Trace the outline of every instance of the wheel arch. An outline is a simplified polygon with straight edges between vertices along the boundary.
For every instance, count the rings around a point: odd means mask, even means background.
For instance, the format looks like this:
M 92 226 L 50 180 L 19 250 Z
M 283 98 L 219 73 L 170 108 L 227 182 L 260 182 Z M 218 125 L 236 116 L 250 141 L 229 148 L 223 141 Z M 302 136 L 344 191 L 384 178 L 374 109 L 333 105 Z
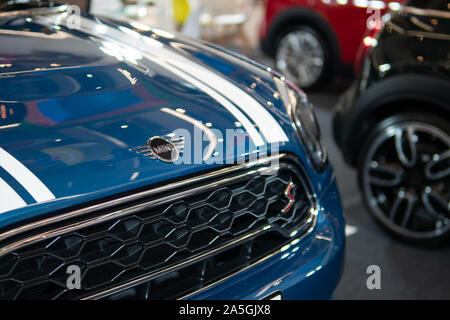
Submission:
M 275 17 L 272 22 L 265 38 L 261 42 L 261 47 L 264 53 L 272 57 L 274 57 L 277 45 L 281 38 L 287 30 L 296 26 L 308 26 L 312 28 L 322 36 L 327 45 L 332 57 L 331 62 L 331 68 L 336 67 L 341 59 L 340 50 L 340 46 L 337 39 L 337 36 L 329 22 L 321 15 L 315 11 L 311 9 L 303 7 L 289 7 Z
M 393 115 L 405 112 L 421 113 L 425 112 L 437 115 L 448 119 L 450 112 L 450 84 L 448 81 L 429 76 L 419 75 L 402 75 L 389 78 L 376 84 L 370 88 L 361 96 L 356 101 L 351 112 L 350 118 L 346 123 L 346 129 L 343 135 L 342 146 L 344 157 L 347 163 L 354 167 L 356 166 L 358 157 L 365 139 L 372 130 L 382 121 Z

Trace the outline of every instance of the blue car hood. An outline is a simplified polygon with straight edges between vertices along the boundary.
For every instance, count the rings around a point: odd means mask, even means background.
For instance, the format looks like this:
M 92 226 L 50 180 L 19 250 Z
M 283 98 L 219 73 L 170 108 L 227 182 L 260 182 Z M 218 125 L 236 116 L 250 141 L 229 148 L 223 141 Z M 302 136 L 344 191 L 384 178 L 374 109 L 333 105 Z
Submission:
M 129 24 L 92 17 L 82 17 L 80 27 L 69 29 L 57 15 L 3 18 L 0 22 L 0 160 L 0 193 L 7 204 L 0 208 L 0 225 L 126 191 L 178 178 L 213 168 L 223 164 L 189 163 L 177 165 L 145 157 L 131 148 L 144 145 L 151 136 L 169 136 L 180 127 L 192 135 L 209 130 L 225 134 L 226 129 L 241 129 L 249 133 L 248 143 L 259 145 L 277 142 L 283 149 L 302 154 L 295 132 L 276 92 L 272 74 L 256 64 L 228 54 L 223 50 L 162 31 L 133 23 Z M 215 159 L 237 158 L 238 154 L 214 150 Z M 202 150 L 204 155 L 211 141 L 205 139 Z

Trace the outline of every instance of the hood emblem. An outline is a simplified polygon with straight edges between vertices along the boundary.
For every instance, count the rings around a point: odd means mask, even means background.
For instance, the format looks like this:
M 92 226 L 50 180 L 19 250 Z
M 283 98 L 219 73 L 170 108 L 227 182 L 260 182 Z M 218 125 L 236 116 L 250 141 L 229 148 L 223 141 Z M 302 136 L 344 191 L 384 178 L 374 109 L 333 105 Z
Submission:
M 151 159 L 158 159 L 165 162 L 175 162 L 183 151 L 184 142 L 184 138 L 182 137 L 175 139 L 168 138 L 157 136 L 148 139 L 147 144 L 137 147 L 131 149 L 132 151 L 136 151 L 138 154 L 142 154 L 146 157 L 151 157 Z

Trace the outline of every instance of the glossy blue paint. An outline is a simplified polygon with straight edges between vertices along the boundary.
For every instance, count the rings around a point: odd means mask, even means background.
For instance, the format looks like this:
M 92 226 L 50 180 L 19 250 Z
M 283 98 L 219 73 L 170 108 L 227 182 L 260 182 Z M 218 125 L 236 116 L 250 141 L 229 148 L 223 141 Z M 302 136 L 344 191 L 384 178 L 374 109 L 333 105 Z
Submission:
M 277 89 L 273 81 L 273 75 L 262 66 L 201 43 L 180 36 L 90 16 L 82 17 L 82 29 L 72 30 L 57 22 L 57 16 L 6 17 L 0 20 L 0 104 L 13 112 L 0 119 L 0 146 L 31 170 L 55 195 L 54 200 L 37 203 L 28 195 L 22 196 L 28 206 L 0 214 L 0 227 L 4 227 L 24 220 L 139 188 L 161 184 L 222 166 L 227 160 L 232 162 L 242 155 L 235 152 L 228 154 L 219 148 L 215 164 L 190 164 L 176 165 L 144 157 L 129 149 L 145 144 L 149 137 L 166 135 L 182 127 L 193 137 L 195 133 L 194 125 L 161 109 L 184 109 L 182 114 L 211 127 L 224 135 L 226 130 L 242 128 L 234 116 L 210 96 L 151 59 L 152 46 L 161 46 L 221 75 L 248 93 L 269 111 L 270 115 L 280 124 L 289 140 L 280 144 L 280 151 L 297 155 L 304 163 L 304 167 L 322 206 L 319 222 L 314 232 L 302 241 L 297 252 L 284 260 L 277 256 L 231 281 L 249 276 L 243 283 L 252 284 L 247 290 L 242 290 L 241 285 L 223 285 L 197 296 L 219 298 L 228 297 L 257 298 L 255 289 L 258 270 L 270 266 L 273 279 L 285 276 L 282 288 L 287 297 L 329 297 L 339 278 L 344 244 L 342 211 L 331 166 L 320 174 L 313 169 L 281 100 L 274 95 Z M 11 186 L 18 185 L 13 176 L 0 171 L 0 177 Z M 324 267 L 312 277 L 304 276 L 319 266 Z M 305 283 L 306 289 L 297 289 L 299 281 Z M 322 279 L 320 285 L 316 286 L 316 277 Z M 26 190 L 15 190 L 23 195 Z M 314 286 L 306 285 L 313 280 Z

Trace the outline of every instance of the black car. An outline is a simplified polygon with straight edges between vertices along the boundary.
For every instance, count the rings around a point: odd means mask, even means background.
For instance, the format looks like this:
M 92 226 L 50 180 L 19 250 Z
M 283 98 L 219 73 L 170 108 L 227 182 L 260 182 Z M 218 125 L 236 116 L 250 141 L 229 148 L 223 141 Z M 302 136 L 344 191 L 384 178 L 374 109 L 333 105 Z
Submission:
M 425 244 L 446 242 L 450 233 L 450 2 L 442 0 L 427 1 L 411 1 L 399 12 L 388 18 L 382 30 L 371 43 L 371 47 L 364 60 L 357 80 L 341 99 L 336 110 L 333 124 L 335 139 L 342 152 L 347 163 L 357 168 L 360 186 L 367 207 L 377 222 L 391 233 L 407 241 Z

